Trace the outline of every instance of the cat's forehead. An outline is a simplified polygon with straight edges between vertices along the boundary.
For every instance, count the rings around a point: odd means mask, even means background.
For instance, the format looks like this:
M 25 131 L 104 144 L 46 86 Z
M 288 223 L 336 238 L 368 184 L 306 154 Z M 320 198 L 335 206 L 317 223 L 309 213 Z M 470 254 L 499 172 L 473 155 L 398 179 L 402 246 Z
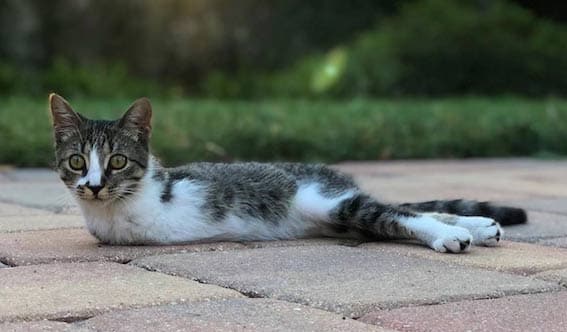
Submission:
M 113 139 L 116 135 L 120 134 L 115 121 L 101 120 L 89 120 L 83 123 L 81 130 L 81 135 L 83 140 L 87 142 L 91 142 L 94 146 L 98 143 L 102 143 L 105 141 Z
M 121 147 L 130 145 L 131 138 L 123 132 L 125 131 L 119 128 L 117 121 L 101 120 L 88 120 L 83 122 L 75 139 L 70 142 L 73 150 L 77 148 L 87 155 L 91 150 L 96 149 L 100 153 L 109 153 Z

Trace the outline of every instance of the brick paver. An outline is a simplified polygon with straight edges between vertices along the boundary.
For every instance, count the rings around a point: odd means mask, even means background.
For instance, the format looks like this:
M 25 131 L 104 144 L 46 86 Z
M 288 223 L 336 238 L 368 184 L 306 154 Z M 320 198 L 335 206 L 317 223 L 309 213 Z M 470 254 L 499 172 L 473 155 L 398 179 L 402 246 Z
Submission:
M 566 224 L 567 216 L 561 214 L 542 212 L 528 211 L 528 223 L 519 225 L 507 226 L 504 231 L 504 239 L 520 241 L 535 242 L 539 239 L 549 237 L 567 236 L 567 229 Z
M 135 260 L 133 264 L 163 272 L 197 279 L 201 281 L 235 289 L 247 294 L 301 303 L 353 317 L 357 317 L 375 308 L 396 307 L 412 304 L 437 303 L 454 299 L 494 297 L 517 293 L 549 291 L 559 289 L 557 285 L 523 277 L 404 256 L 397 254 L 340 246 L 268 248 L 227 252 L 192 253 L 155 256 Z
M 83 216 L 75 215 L 44 214 L 46 215 L 18 216 L 0 217 L 0 233 L 11 232 L 16 232 L 38 230 L 58 229 L 65 228 L 80 228 L 84 226 Z
M 550 332 L 564 332 L 567 325 L 566 307 L 567 299 L 567 291 L 559 293 L 524 295 L 495 299 L 457 302 L 448 304 L 399 309 L 388 311 L 380 311 L 369 314 L 359 320 L 402 331 L 426 331 L 430 332 L 465 331 L 515 332 L 519 331 Z
M 302 305 L 267 299 L 236 299 L 234 300 L 202 302 L 171 306 L 163 306 L 109 313 L 88 320 L 76 325 L 83 327 L 93 328 L 99 331 L 230 331 L 385 331 L 377 326 L 357 322 L 339 315 L 308 307 Z
M 54 264 L 0 269 L 0 321 L 27 320 L 47 318 L 52 319 L 68 319 L 72 317 L 86 317 L 110 310 L 177 302 L 242 297 L 239 293 L 215 286 L 202 284 L 182 278 L 151 272 L 131 266 L 112 263 L 77 263 L 73 264 Z
M 526 209 L 534 211 L 546 212 L 559 214 L 563 215 L 567 217 L 567 204 L 565 204 L 566 199 L 567 195 L 561 195 L 561 197 L 548 197 L 544 198 L 536 197 L 532 197 L 520 200 L 512 200 L 513 205 L 520 206 Z
M 345 239 L 315 239 L 288 241 L 236 242 L 218 242 L 184 245 L 152 246 L 113 246 L 100 244 L 97 239 L 90 235 L 86 229 L 65 229 L 4 234 L 0 233 L 0 259 L 17 266 L 61 262 L 109 261 L 116 262 L 126 262 L 141 257 L 153 255 L 182 252 L 222 251 L 251 248 L 297 246 L 312 246 L 342 244 L 347 245 L 356 245 L 361 242 Z
M 413 257 L 418 257 L 455 264 L 477 267 L 499 271 L 503 271 L 527 275 L 551 269 L 555 269 L 567 267 L 567 250 L 540 246 L 524 243 L 518 243 L 507 241 L 501 241 L 499 247 L 473 247 L 469 253 L 458 255 L 432 255 L 431 249 L 418 244 L 398 244 L 382 242 L 370 243 L 360 245 L 359 247 L 378 251 L 377 255 L 382 252 L 395 253 L 402 255 Z
M 12 265 L 28 265 L 61 262 L 111 261 L 116 262 L 127 262 L 138 257 L 175 252 L 200 251 L 219 251 L 245 248 L 245 244 L 234 242 L 225 242 L 207 243 L 182 246 L 112 246 L 100 244 L 97 239 L 90 235 L 86 229 L 69 229 L 61 230 L 36 231 L 19 233 L 0 233 L 0 259 Z
M 14 323 L 0 323 L 0 331 L 57 330 L 80 331 L 107 330 L 143 330 L 151 326 L 153 330 L 321 330 L 365 330 L 379 327 L 342 317 L 367 315 L 361 320 L 401 330 L 468 330 L 475 331 L 538 330 L 553 331 L 563 329 L 567 283 L 567 255 L 567 222 L 567 161 L 514 160 L 490 160 L 347 163 L 335 166 L 352 174 L 365 190 L 386 201 L 397 202 L 460 198 L 483 200 L 528 208 L 530 220 L 528 224 L 505 228 L 505 239 L 533 244 L 505 242 L 498 248 L 475 248 L 465 255 L 443 255 L 421 246 L 395 243 L 362 243 L 358 241 L 333 239 L 131 247 L 102 245 L 85 230 L 76 203 L 52 170 L 0 168 L 0 321 L 20 320 Z M 245 299 L 243 294 L 250 297 L 265 296 L 273 299 Z M 120 264 L 131 261 L 139 267 Z M 60 321 L 40 321 L 43 317 Z
M 567 288 L 567 269 L 559 269 L 557 270 L 551 270 L 540 273 L 534 276 L 538 278 L 545 280 L 554 281 L 559 283 L 562 285 Z
M 16 322 L 0 323 L 0 331 L 11 332 L 45 332 L 49 331 L 68 332 L 91 332 L 93 331 L 86 328 L 78 328 L 73 325 L 62 322 L 59 322 L 43 320 L 44 321 L 20 322 Z
M 537 244 L 559 247 L 563 248 L 567 248 L 567 237 L 559 237 L 557 238 L 550 238 L 542 239 L 537 242 Z M 567 220 L 565 223 L 567 224 Z
M 46 210 L 30 208 L 19 205 L 0 202 L 0 217 L 26 216 L 51 214 L 51 212 Z
M 19 204 L 28 207 L 32 207 L 45 209 L 56 212 L 66 212 L 70 210 L 77 213 L 76 204 L 71 195 L 61 182 L 14 182 L 2 183 L 2 190 L 0 190 L 0 201 L 6 202 L 14 204 Z

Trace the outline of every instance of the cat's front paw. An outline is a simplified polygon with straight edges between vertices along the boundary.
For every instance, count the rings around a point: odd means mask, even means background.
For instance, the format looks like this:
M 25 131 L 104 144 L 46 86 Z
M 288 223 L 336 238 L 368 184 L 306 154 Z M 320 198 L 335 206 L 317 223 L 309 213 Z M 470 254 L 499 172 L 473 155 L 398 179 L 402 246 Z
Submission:
M 460 217 L 455 225 L 468 229 L 472 235 L 474 240 L 473 243 L 475 245 L 486 246 L 496 246 L 500 240 L 503 234 L 503 231 L 500 225 L 494 220 L 490 218 L 482 217 Z
M 473 236 L 471 234 L 467 229 L 459 227 L 452 226 L 444 232 L 437 238 L 432 242 L 431 247 L 438 252 L 457 253 L 467 252 L 470 248 L 473 240 Z

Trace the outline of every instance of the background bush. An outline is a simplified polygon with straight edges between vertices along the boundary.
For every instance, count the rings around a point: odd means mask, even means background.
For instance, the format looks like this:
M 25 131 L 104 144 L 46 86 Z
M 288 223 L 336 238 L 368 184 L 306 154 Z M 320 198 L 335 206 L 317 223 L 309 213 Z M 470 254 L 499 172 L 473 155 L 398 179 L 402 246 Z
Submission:
M 384 20 L 373 29 L 360 35 L 352 42 L 338 46 L 325 53 L 311 55 L 282 71 L 261 74 L 250 72 L 234 75 L 214 73 L 203 85 L 207 95 L 221 97 L 301 96 L 306 97 L 401 96 L 439 96 L 461 94 L 482 94 L 486 95 L 519 94 L 532 96 L 553 95 L 565 95 L 567 89 L 567 38 L 567 27 L 536 16 L 529 11 L 507 1 L 482 1 L 422 0 L 405 4 L 397 15 Z M 328 84 L 318 88 L 316 82 L 327 79 Z M 347 64 L 337 61 L 340 54 Z
M 512 94 L 538 96 L 567 94 L 567 49 L 566 14 L 562 16 L 561 2 L 512 0 L 350 0 L 276 0 L 272 1 L 252 0 L 233 1 L 225 0 L 82 0 L 0 0 L 0 94 L 44 95 L 54 89 L 65 95 L 125 96 L 181 94 L 225 98 L 303 97 L 402 96 L 436 96 L 470 94 Z

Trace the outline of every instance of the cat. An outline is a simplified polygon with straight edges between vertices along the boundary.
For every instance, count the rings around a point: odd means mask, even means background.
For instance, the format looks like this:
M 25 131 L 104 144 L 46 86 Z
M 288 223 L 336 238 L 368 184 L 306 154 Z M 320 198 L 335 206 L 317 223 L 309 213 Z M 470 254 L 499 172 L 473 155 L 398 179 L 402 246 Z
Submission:
M 119 120 L 91 120 L 73 110 L 69 103 L 58 94 L 50 94 L 49 101 L 54 128 L 56 167 L 61 179 L 76 199 L 85 219 L 88 230 L 102 243 L 120 245 L 178 244 L 199 241 L 232 241 L 292 239 L 318 237 L 335 237 L 377 240 L 384 239 L 416 240 L 439 252 L 461 253 L 467 251 L 473 245 L 496 246 L 502 234 L 501 224 L 525 223 L 527 219 L 525 211 L 518 208 L 496 206 L 489 203 L 463 200 L 439 201 L 393 205 L 382 203 L 360 190 L 350 176 L 323 165 L 291 163 L 234 163 L 230 164 L 201 162 L 175 168 L 164 168 L 149 151 L 152 110 L 149 100 L 143 97 L 134 102 Z

